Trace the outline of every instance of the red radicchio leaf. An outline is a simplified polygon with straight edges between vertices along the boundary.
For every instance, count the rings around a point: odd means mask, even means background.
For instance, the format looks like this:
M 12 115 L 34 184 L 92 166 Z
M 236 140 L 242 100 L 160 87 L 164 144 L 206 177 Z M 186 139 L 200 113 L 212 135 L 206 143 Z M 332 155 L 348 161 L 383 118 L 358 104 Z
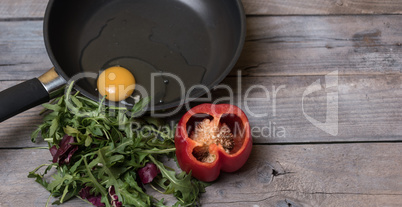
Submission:
M 67 164 L 69 163 L 71 158 L 74 153 L 74 152 L 78 150 L 78 146 L 72 145 L 70 144 L 73 143 L 74 143 L 74 137 L 66 135 L 65 135 L 61 141 L 60 146 L 57 150 L 57 148 L 55 145 L 53 146 L 49 149 L 51 154 L 53 157 L 53 163 L 59 162 L 59 164 Z
M 86 199 L 95 206 L 98 207 L 104 207 L 105 205 L 105 204 L 101 202 L 101 195 L 95 196 L 90 193 L 90 191 L 92 188 L 87 186 L 87 187 L 82 188 L 79 193 L 79 195 L 82 199 Z
M 87 199 L 85 198 L 90 197 L 90 192 L 89 192 L 91 188 L 92 187 L 86 187 L 82 188 L 79 192 L 79 196 L 83 199 Z
M 109 194 L 112 200 L 111 203 L 113 207 L 122 207 L 122 202 L 118 201 L 118 197 L 115 192 L 114 186 L 110 186 L 108 190 L 109 192 Z
M 99 196 L 94 196 L 86 199 L 94 205 L 94 206 L 99 207 L 104 207 L 105 205 L 105 204 L 101 202 L 101 195 L 97 195 Z
M 58 156 L 59 155 L 56 156 L 57 152 L 57 148 L 56 145 L 54 145 L 49 149 L 51 154 L 53 158 L 53 161 L 54 163 L 57 162 Z M 56 157 L 56 160 L 55 159 Z
M 59 164 L 67 164 L 69 163 L 71 158 L 74 153 L 74 152 L 78 150 L 78 146 L 73 146 L 75 147 L 71 148 L 71 151 L 70 149 L 67 155 L 65 154 L 61 156 L 60 157 Z
M 152 163 L 147 163 L 143 168 L 139 169 L 138 173 L 140 178 L 142 182 L 142 183 L 146 184 L 152 182 L 152 181 L 160 172 L 156 165 Z

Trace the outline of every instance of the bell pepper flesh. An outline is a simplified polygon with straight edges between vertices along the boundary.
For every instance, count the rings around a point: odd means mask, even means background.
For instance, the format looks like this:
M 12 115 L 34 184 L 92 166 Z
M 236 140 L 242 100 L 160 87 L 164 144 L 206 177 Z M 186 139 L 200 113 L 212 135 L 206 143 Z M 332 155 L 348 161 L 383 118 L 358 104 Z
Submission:
M 179 122 L 176 130 L 175 139 L 176 154 L 178 162 L 182 170 L 186 171 L 187 173 L 191 172 L 194 177 L 202 181 L 209 182 L 217 179 L 221 171 L 228 172 L 233 172 L 241 168 L 246 162 L 251 152 L 252 146 L 252 140 L 249 122 L 247 117 L 243 111 L 236 106 L 228 104 L 220 104 L 216 105 L 212 104 L 201 104 L 191 109 L 183 116 Z M 211 119 L 211 124 L 215 126 L 226 124 L 230 128 L 234 138 L 234 148 L 229 151 L 224 149 L 221 144 L 212 143 L 207 146 L 209 154 L 214 158 L 212 162 L 203 162 L 196 158 L 193 153 L 195 148 L 205 146 L 205 144 L 196 141 L 191 138 L 191 131 L 197 127 L 196 122 L 206 118 Z M 202 118 L 196 118 L 196 117 L 205 116 Z

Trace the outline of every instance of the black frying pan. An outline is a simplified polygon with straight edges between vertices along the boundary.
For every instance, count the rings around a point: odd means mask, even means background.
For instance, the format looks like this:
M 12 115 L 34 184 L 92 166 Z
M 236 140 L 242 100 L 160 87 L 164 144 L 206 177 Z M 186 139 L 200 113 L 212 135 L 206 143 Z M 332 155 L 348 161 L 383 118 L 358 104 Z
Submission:
M 203 85 L 210 89 L 221 81 L 230 71 L 239 57 L 245 38 L 245 18 L 241 0 L 70 0 L 66 1 L 56 0 L 50 0 L 46 11 L 44 23 L 44 35 L 46 48 L 54 67 L 48 72 L 40 77 L 19 84 L 0 93 L 0 122 L 27 109 L 45 102 L 58 95 L 61 87 L 72 78 L 77 80 L 75 88 L 87 97 L 98 101 L 100 96 L 96 89 L 96 76 L 106 68 L 117 65 L 127 68 L 134 74 L 137 84 L 141 86 L 152 100 L 152 110 L 157 110 L 175 107 L 200 96 L 206 92 L 205 88 L 188 91 L 192 86 Z M 135 102 L 134 97 L 145 96 L 140 90 L 136 90 L 132 96 L 120 103 L 131 107 Z M 190 99 L 183 100 L 183 93 L 189 92 Z

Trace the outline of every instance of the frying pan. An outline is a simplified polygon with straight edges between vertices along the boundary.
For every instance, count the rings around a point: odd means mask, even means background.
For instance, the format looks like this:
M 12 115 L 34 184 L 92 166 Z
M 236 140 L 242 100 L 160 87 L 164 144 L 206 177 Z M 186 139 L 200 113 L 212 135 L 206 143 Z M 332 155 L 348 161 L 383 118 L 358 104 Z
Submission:
M 217 84 L 231 71 L 241 52 L 245 37 L 245 17 L 241 0 L 80 0 L 70 0 L 66 1 L 50 0 L 47 7 L 44 20 L 44 37 L 46 49 L 54 67 L 38 78 L 32 79 L 0 92 L 0 122 L 23 111 L 47 101 L 61 94 L 62 89 L 68 81 L 72 79 L 76 80 L 74 88 L 87 97 L 93 100 L 99 101 L 100 97 L 96 87 L 96 78 L 102 70 L 112 66 L 121 66 L 131 71 L 134 75 L 138 86 L 132 96 L 119 103 L 131 107 L 135 102 L 135 95 L 144 95 L 140 89 L 151 97 L 153 107 L 149 110 L 160 110 L 175 107 L 200 96 Z M 115 104 L 110 101 L 105 104 Z M 183 100 L 186 92 L 187 99 Z M 206 86 L 202 87 L 193 87 L 200 85 Z

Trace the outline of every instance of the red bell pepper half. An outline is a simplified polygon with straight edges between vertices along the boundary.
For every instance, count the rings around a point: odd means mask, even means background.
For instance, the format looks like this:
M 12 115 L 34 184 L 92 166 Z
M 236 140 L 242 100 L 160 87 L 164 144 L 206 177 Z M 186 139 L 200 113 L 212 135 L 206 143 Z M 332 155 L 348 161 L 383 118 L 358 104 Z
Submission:
M 175 138 L 176 156 L 181 169 L 187 172 L 191 172 L 194 177 L 202 181 L 209 182 L 218 178 L 221 170 L 225 172 L 234 172 L 243 166 L 247 160 L 251 152 L 252 146 L 252 139 L 248 119 L 244 112 L 236 106 L 228 104 L 201 104 L 188 111 L 181 119 L 178 124 L 176 131 Z

